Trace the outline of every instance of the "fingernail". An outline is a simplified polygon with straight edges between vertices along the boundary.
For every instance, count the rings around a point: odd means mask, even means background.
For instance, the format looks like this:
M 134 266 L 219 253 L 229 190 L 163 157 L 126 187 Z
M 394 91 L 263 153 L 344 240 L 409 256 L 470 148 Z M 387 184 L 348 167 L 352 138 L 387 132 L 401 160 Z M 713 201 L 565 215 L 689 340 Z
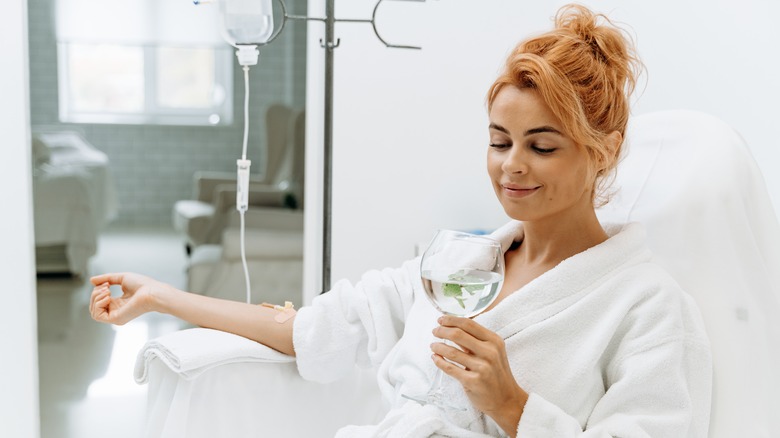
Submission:
M 444 318 L 444 316 L 440 316 L 442 317 L 439 317 L 437 321 L 439 324 L 443 324 Z

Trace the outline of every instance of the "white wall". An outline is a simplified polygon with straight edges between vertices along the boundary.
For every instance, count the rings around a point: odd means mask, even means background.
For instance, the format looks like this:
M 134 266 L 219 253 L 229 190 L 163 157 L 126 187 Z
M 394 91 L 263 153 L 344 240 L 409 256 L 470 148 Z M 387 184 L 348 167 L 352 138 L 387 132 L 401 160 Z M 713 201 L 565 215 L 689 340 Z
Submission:
M 336 51 L 334 182 L 333 277 L 355 279 L 367 269 L 396 265 L 412 255 L 414 243 L 426 240 L 435 228 L 488 228 L 500 225 L 506 219 L 492 192 L 484 167 L 487 138 L 487 119 L 484 104 L 485 93 L 500 68 L 508 51 L 523 37 L 552 28 L 551 18 L 564 1 L 470 0 L 441 0 L 424 3 L 387 2 L 380 7 L 378 25 L 383 37 L 392 42 L 423 45 L 422 52 L 386 49 L 375 39 L 369 25 L 336 24 L 341 45 Z M 780 118 L 780 82 L 775 79 L 780 67 L 777 46 L 780 30 L 773 21 L 780 13 L 780 3 L 763 0 L 660 0 L 653 2 L 604 1 L 584 1 L 588 6 L 630 26 L 637 39 L 638 50 L 648 69 L 647 85 L 634 108 L 634 115 L 661 109 L 684 108 L 703 110 L 721 117 L 743 134 L 762 168 L 776 206 L 780 204 L 780 162 L 780 150 L 774 128 Z M 338 18 L 369 18 L 374 3 L 361 0 L 338 0 L 336 10 Z M 323 75 L 309 58 L 309 86 Z M 310 121 L 322 120 L 310 101 Z M 310 10 L 322 4 L 322 0 L 310 0 Z M 310 43 L 320 37 L 310 30 Z
M 0 228 L 0 278 L 4 279 L 0 292 L 0 350 L 3 358 L 0 362 L 0 428 L 4 437 L 39 437 L 38 380 L 36 314 L 32 229 L 31 192 L 29 140 L 29 117 L 27 59 L 26 0 L 12 0 L 5 3 L 0 18 L 0 57 L 3 61 L 3 67 L 0 71 L 0 130 L 3 140 L 3 157 L 0 162 L 0 203 L 5 210 Z

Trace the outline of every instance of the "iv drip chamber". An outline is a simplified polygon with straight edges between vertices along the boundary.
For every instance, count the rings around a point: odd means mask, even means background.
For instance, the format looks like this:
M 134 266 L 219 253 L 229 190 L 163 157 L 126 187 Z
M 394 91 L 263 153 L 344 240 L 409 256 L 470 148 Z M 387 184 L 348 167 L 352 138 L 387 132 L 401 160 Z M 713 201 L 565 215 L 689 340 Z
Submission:
M 254 44 L 268 42 L 274 31 L 272 0 L 220 0 L 220 11 L 223 36 L 231 45 Z

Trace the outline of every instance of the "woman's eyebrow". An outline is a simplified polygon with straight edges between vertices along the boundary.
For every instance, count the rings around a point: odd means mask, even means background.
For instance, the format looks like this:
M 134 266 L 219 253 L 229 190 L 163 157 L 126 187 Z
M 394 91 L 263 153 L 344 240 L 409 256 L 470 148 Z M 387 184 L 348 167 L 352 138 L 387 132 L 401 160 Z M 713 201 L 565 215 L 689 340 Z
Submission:
M 544 126 L 540 127 L 527 130 L 523 135 L 527 136 L 540 133 L 551 133 L 559 135 L 562 135 L 562 133 L 556 129 L 550 126 Z
M 540 126 L 542 127 L 533 128 L 525 131 L 524 136 L 529 136 L 534 134 L 545 133 L 551 133 L 559 135 L 563 135 L 560 131 L 550 126 Z M 494 129 L 503 133 L 510 134 L 507 129 L 495 123 L 489 123 L 489 129 Z
M 489 129 L 494 129 L 504 133 L 509 134 L 509 131 L 505 128 L 501 126 L 491 122 L 489 125 Z

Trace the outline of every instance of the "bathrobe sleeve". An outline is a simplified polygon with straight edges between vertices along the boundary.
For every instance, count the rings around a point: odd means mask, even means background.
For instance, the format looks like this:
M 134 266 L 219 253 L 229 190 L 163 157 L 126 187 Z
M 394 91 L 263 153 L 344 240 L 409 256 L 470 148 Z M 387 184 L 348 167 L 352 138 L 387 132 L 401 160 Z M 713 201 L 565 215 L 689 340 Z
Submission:
M 384 359 L 403 334 L 405 319 L 415 299 L 415 288 L 422 288 L 419 272 L 420 259 L 416 258 L 405 263 L 399 269 L 387 269 L 368 272 L 354 285 L 345 280 L 338 281 L 330 291 L 315 298 L 311 306 L 302 307 L 294 320 L 293 341 L 299 374 L 306 379 L 324 383 L 337 380 L 352 370 L 355 364 L 362 366 L 376 366 Z
M 692 313 L 694 308 L 682 302 L 682 307 L 657 307 L 652 318 L 635 317 L 625 330 L 616 354 L 609 359 L 604 372 L 605 393 L 595 406 L 584 427 L 576 419 L 538 394 L 530 393 L 518 427 L 517 438 L 548 437 L 617 437 L 624 438 L 647 437 L 673 437 L 706 438 L 708 431 L 712 380 L 711 355 L 708 341 L 699 327 L 700 319 Z M 640 304 L 636 313 L 647 315 L 647 310 Z M 660 317 L 657 312 L 664 308 L 671 313 Z M 656 301 L 666 301 L 669 295 L 662 295 Z M 662 318 L 664 322 L 654 324 L 654 322 Z M 667 330 L 670 325 L 679 330 Z
M 518 428 L 517 438 L 546 437 L 619 437 L 623 438 L 644 437 L 706 437 L 708 425 L 703 416 L 693 412 L 693 406 L 710 406 L 709 392 L 692 386 L 706 387 L 705 380 L 709 380 L 710 373 L 708 368 L 691 366 L 677 367 L 682 359 L 680 343 L 671 341 L 627 357 L 613 370 L 615 381 L 593 411 L 584 430 L 577 420 L 537 394 L 530 395 Z M 707 363 L 705 350 L 699 356 L 702 363 Z

